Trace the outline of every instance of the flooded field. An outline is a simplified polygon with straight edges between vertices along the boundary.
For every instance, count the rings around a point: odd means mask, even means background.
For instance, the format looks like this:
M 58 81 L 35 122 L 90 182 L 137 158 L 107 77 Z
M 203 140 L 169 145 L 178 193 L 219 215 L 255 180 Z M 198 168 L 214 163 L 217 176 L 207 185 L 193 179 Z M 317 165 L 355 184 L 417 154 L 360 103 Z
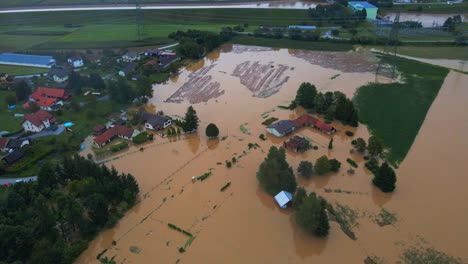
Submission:
M 175 117 L 182 116 L 192 101 L 201 121 L 200 131 L 196 134 L 163 139 L 159 137 L 142 151 L 131 149 L 107 163 L 120 171 L 132 173 L 140 184 L 141 202 L 128 212 L 115 227 L 100 234 L 80 257 L 76 263 L 97 263 L 96 256 L 104 251 L 103 256 L 114 257 L 118 263 L 241 263 L 361 263 L 369 256 L 377 256 L 393 264 L 410 246 L 422 244 L 468 260 L 465 246 L 468 242 L 468 229 L 464 226 L 468 218 L 467 194 L 464 190 L 468 180 L 463 174 L 463 164 L 468 161 L 468 144 L 464 137 L 468 131 L 468 90 L 463 85 L 468 82 L 468 76 L 453 72 L 449 74 L 439 95 L 432 106 L 417 138 L 405 161 L 397 171 L 398 179 L 396 192 L 391 195 L 384 195 L 371 185 L 372 175 L 363 169 L 363 158 L 359 155 L 350 153 L 352 139 L 358 137 L 368 138 L 369 134 L 365 126 L 350 128 L 334 123 L 339 132 L 334 135 L 334 149 L 326 148 L 331 137 L 310 128 L 304 128 L 295 134 L 309 138 L 319 148 L 302 153 L 287 152 L 287 159 L 295 172 L 301 159 L 314 161 L 325 154 L 342 162 L 341 170 L 334 174 L 313 177 L 309 181 L 298 177 L 298 184 L 321 195 L 337 206 L 350 221 L 350 228 L 357 240 L 352 239 L 342 231 L 337 223 L 331 221 L 331 232 L 327 239 L 319 239 L 304 233 L 294 222 L 292 211 L 279 208 L 272 198 L 259 188 L 255 175 L 270 146 L 280 146 L 287 138 L 277 139 L 268 134 L 265 142 L 257 137 L 266 130 L 261 123 L 266 118 L 293 119 L 303 114 L 303 110 L 281 110 L 278 105 L 288 105 L 295 96 L 298 86 L 305 81 L 315 84 L 320 91 L 341 91 L 351 97 L 359 86 L 376 80 L 371 70 L 351 71 L 349 66 L 328 67 L 328 61 L 321 61 L 308 52 L 282 49 L 278 50 L 237 46 L 224 46 L 203 59 L 190 64 L 166 84 L 156 86 L 149 107 Z M 391 225 L 381 226 L 377 220 L 383 207 L 398 219 Z M 219 139 L 209 140 L 203 133 L 208 123 L 215 123 L 220 129 Z M 351 62 L 364 65 L 373 60 L 372 55 L 363 53 Z M 354 174 L 348 174 L 347 157 L 357 161 L 359 165 Z M 268 65 L 262 73 L 253 74 L 250 65 Z M 192 182 L 190 178 L 212 171 L 207 180 Z M 168 227 L 172 224 L 194 235 L 194 239 Z M 234 157 L 238 160 L 231 168 L 227 168 L 224 163 Z M 264 96 L 257 96 L 260 89 L 271 91 L 275 92 Z M 346 130 L 354 131 L 355 136 L 351 138 L 345 135 Z M 259 147 L 249 149 L 248 143 L 257 143 Z M 219 190 L 228 182 L 232 184 L 224 191 Z M 191 80 L 209 77 L 205 82 Z M 187 252 L 179 253 L 179 247 L 185 247 Z M 332 53 L 338 57 L 351 55 Z
M 452 17 L 457 15 L 461 15 L 462 21 L 466 21 L 466 19 L 468 16 L 467 14 L 459 14 L 455 13 L 449 14 L 443 14 L 411 13 L 407 13 L 403 12 L 401 13 L 400 14 L 400 21 L 412 21 L 421 22 L 422 26 L 425 27 L 437 27 L 442 26 L 445 21 L 448 17 Z M 395 13 L 389 13 L 385 15 L 387 16 L 393 21 L 396 15 Z

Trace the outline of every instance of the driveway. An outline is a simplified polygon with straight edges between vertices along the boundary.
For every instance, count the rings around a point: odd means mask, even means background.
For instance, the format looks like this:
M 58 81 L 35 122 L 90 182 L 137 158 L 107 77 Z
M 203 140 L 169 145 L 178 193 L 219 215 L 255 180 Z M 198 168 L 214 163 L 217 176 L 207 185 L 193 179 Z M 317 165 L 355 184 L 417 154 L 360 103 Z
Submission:
M 0 185 L 4 185 L 7 184 L 9 185 L 14 184 L 20 182 L 28 182 L 37 181 L 38 176 L 30 176 L 32 177 L 16 178 L 4 178 L 0 179 Z
M 59 125 L 57 129 L 55 131 L 49 130 L 45 130 L 38 133 L 36 133 L 32 135 L 28 136 L 28 138 L 32 138 L 33 139 L 46 136 L 54 135 L 58 135 L 65 131 L 65 127 L 63 125 Z

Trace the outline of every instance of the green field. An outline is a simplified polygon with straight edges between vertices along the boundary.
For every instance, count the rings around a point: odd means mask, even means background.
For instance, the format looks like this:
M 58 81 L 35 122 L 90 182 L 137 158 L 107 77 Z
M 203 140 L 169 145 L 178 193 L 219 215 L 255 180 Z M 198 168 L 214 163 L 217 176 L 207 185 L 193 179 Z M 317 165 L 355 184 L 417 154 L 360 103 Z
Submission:
M 268 24 L 283 25 L 296 24 L 310 21 L 306 10 L 266 9 L 200 9 L 196 10 L 143 10 L 143 19 L 140 38 L 138 38 L 136 22 L 136 11 L 132 10 L 104 11 L 77 11 L 36 13 L 0 14 L 0 51 L 36 50 L 90 48 L 103 48 L 161 45 L 175 42 L 167 37 L 169 33 L 179 30 L 195 29 L 218 32 L 222 27 L 249 24 L 248 31 L 252 31 L 259 25 Z
M 8 110 L 8 107 L 6 102 L 5 99 L 7 95 L 13 95 L 16 93 L 9 91 L 0 91 L 0 131 L 8 131 L 10 132 L 17 131 L 22 128 L 21 127 L 22 118 L 15 118 L 14 115 L 16 113 L 23 113 L 23 110 L 20 104 L 17 104 L 17 108 L 16 109 L 12 111 Z
M 2 0 L 0 3 L 0 7 L 25 6 L 36 6 L 59 5 L 81 5 L 85 4 L 88 5 L 96 4 L 100 5 L 129 4 L 134 4 L 136 0 Z M 140 3 L 145 4 L 152 4 L 150 3 L 159 4 L 180 4 L 189 3 L 193 4 L 208 3 L 212 4 L 214 1 L 206 0 L 195 0 L 197 1 L 189 0 L 177 0 L 168 2 L 167 0 L 140 0 Z M 220 4 L 225 3 L 230 3 L 243 2 L 241 3 L 250 2 L 247 0 L 237 1 L 235 0 L 218 0 L 215 2 Z
M 0 65 L 0 73 L 7 73 L 7 74 L 16 76 L 21 75 L 27 75 L 45 73 L 49 71 L 49 69 L 32 67 L 15 66 L 5 65 Z
M 447 69 L 401 58 L 381 57 L 387 63 L 397 65 L 397 70 L 401 73 L 404 83 L 378 84 L 370 84 L 359 88 L 353 100 L 357 107 L 360 117 L 362 123 L 366 124 L 371 132 L 375 135 L 383 139 L 385 146 L 391 150 L 387 158 L 393 165 L 397 165 L 404 159 L 412 144 L 420 128 L 431 105 L 438 93 L 448 72 Z
M 421 46 L 399 46 L 397 49 L 397 53 L 403 55 L 421 58 L 436 59 L 451 59 L 464 60 L 468 60 L 468 47 L 454 46 L 427 47 Z M 384 50 L 384 46 L 373 46 L 371 47 L 380 50 Z
M 305 41 L 286 39 L 260 38 L 258 37 L 244 36 L 237 36 L 230 41 L 235 44 L 250 45 L 280 48 L 302 49 L 309 50 L 313 50 L 336 51 L 349 51 L 354 47 L 350 44 L 344 43 L 329 43 L 325 42 Z

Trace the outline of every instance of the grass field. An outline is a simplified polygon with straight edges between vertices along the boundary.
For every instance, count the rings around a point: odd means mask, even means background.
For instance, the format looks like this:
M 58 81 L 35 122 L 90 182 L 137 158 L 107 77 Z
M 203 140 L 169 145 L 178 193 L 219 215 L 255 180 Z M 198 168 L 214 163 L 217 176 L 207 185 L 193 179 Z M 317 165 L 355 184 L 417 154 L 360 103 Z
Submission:
M 45 73 L 49 71 L 49 69 L 32 67 L 15 66 L 5 65 L 0 65 L 0 73 L 7 73 L 7 74 L 16 76 L 21 75 L 29 75 L 34 74 Z
M 134 0 L 71 0 L 2 0 L 0 3 L 0 7 L 25 6 L 36 6 L 59 5 L 88 5 L 97 4 L 101 5 L 112 4 L 130 4 L 134 3 Z M 189 0 L 176 0 L 174 1 L 170 1 L 169 4 L 180 4 L 189 3 L 193 4 L 200 3 L 213 3 L 212 1 L 206 0 L 195 0 L 197 1 Z M 168 4 L 168 0 L 140 0 L 140 3 L 145 4 L 149 4 L 153 3 L 156 4 L 160 3 Z M 216 3 L 224 3 L 249 2 L 249 0 L 236 1 L 234 0 L 217 0 Z
M 250 45 L 280 48 L 302 49 L 309 50 L 314 50 L 337 51 L 350 51 L 353 47 L 351 44 L 341 43 L 313 42 L 315 41 L 304 41 L 285 39 L 280 39 L 262 38 L 246 36 L 238 36 L 231 40 L 232 43 L 237 44 Z
M 22 128 L 21 127 L 22 118 L 15 118 L 14 115 L 16 113 L 23 113 L 23 110 L 21 106 L 17 104 L 17 108 L 16 109 L 11 111 L 9 110 L 6 102 L 5 99 L 8 95 L 13 95 L 16 93 L 9 91 L 0 91 L 0 131 L 8 131 L 10 132 L 17 131 Z
M 362 123 L 366 124 L 373 134 L 383 139 L 385 146 L 390 149 L 388 159 L 393 165 L 397 165 L 404 159 L 412 144 L 420 128 L 431 105 L 438 93 L 448 72 L 447 69 L 406 59 L 399 58 L 381 57 L 385 62 L 396 65 L 399 73 L 401 72 L 404 83 L 378 84 L 370 84 L 359 88 L 353 100 L 356 104 L 360 117 Z
M 0 51 L 14 51 L 32 49 L 40 50 L 70 48 L 99 48 L 161 45 L 174 42 L 167 37 L 169 33 L 179 30 L 196 29 L 217 32 L 223 27 L 247 24 L 252 31 L 259 25 L 266 24 L 285 25 L 302 23 L 310 20 L 306 10 L 262 9 L 200 9 L 196 10 L 142 10 L 144 19 L 141 29 L 142 34 L 139 41 L 137 33 L 137 27 L 135 23 L 136 14 L 135 10 L 101 11 L 77 11 L 42 13 L 0 14 Z
M 427 47 L 415 46 L 399 46 L 397 49 L 397 53 L 408 56 L 416 57 L 420 58 L 437 59 L 451 59 L 464 60 L 468 60 L 468 47 L 454 46 Z M 380 50 L 384 50 L 384 46 L 373 46 L 371 47 Z

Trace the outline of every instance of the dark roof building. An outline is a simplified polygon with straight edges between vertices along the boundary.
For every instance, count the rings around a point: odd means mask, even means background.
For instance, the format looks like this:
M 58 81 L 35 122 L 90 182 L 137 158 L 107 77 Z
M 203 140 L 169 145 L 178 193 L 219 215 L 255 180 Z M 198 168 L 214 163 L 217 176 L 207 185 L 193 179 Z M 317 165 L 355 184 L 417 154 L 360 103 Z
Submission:
M 0 56 L 0 64 L 9 65 L 28 66 L 32 67 L 49 68 L 53 67 L 56 63 L 52 56 L 29 55 L 29 54 L 6 53 L 2 53 Z
M 6 145 L 6 148 L 14 150 L 19 149 L 27 145 L 30 145 L 31 143 L 31 139 L 27 138 L 18 138 L 16 139 L 10 139 Z
M 310 141 L 305 138 L 297 136 L 295 136 L 291 138 L 290 137 L 289 141 L 283 143 L 283 146 L 296 152 L 302 152 L 307 150 L 310 146 Z
M 96 136 L 100 135 L 105 132 L 106 128 L 106 127 L 100 124 L 97 124 L 93 129 L 93 135 Z
M 25 154 L 25 152 L 23 148 L 22 148 L 15 150 L 6 156 L 2 159 L 7 165 L 11 165 L 23 158 Z
M 172 123 L 171 119 L 165 116 L 148 113 L 147 112 L 142 114 L 142 118 L 145 123 L 145 127 L 152 130 L 160 130 L 165 128 L 171 125 Z
M 281 137 L 292 133 L 296 128 L 296 127 L 293 121 L 289 120 L 281 120 L 275 123 L 274 123 L 267 127 L 267 132 L 268 132 L 278 137 Z

